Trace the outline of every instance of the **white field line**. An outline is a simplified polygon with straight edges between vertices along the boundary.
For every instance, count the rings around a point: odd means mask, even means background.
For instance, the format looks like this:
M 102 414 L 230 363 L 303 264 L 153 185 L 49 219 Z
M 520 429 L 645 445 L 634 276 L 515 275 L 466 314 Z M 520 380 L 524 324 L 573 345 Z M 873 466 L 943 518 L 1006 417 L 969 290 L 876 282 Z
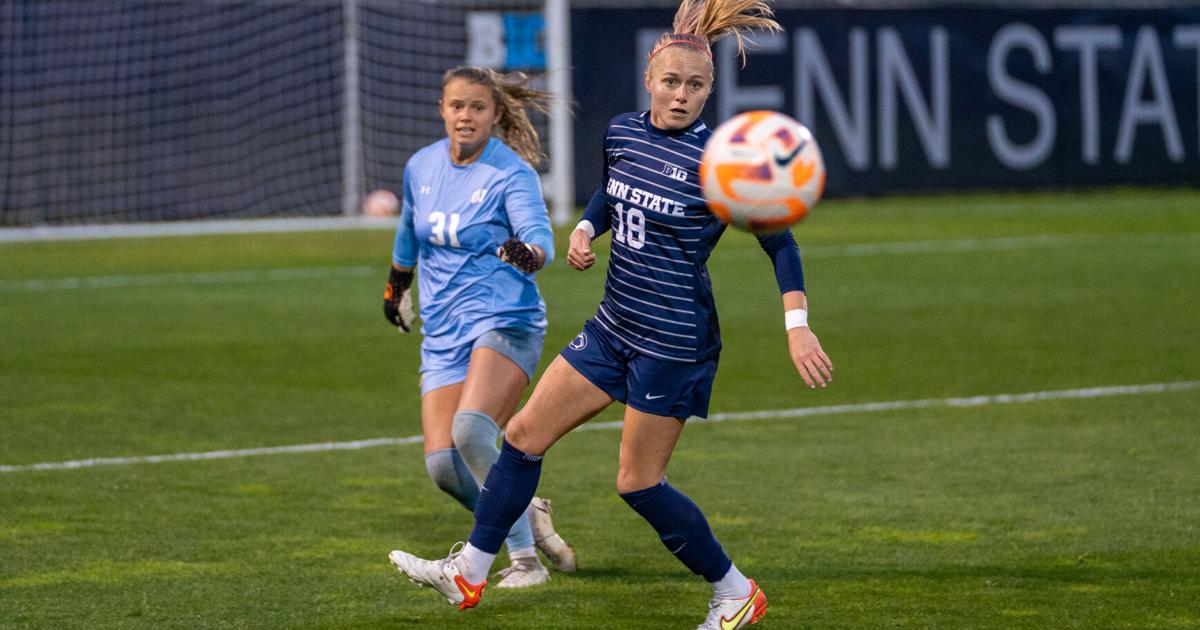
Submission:
M 920 241 L 868 243 L 827 246 L 810 246 L 802 248 L 802 254 L 806 257 L 848 257 L 902 254 L 969 252 L 1014 250 L 1041 247 L 1056 247 L 1093 239 L 1091 235 L 1031 235 L 1033 236 L 999 237 L 980 239 L 926 240 Z
M 261 270 L 220 271 L 78 277 L 0 281 L 0 291 L 54 291 L 74 289 L 95 289 L 158 286 L 237 284 L 334 278 L 350 276 L 361 277 L 380 273 L 378 268 L 367 266 L 343 266 L 339 267 L 288 268 Z
M 364 266 L 336 266 L 303 268 L 123 275 L 14 280 L 0 281 L 0 291 L 53 291 L 75 289 L 97 289 L 173 285 L 211 285 L 319 279 L 349 276 L 361 277 L 377 273 L 377 269 Z M 802 252 L 805 257 L 827 258 L 938 253 L 1004 251 L 1043 247 L 1056 247 L 1092 240 L 1118 238 L 1124 240 L 1152 242 L 1175 238 L 1196 238 L 1200 241 L 1200 235 L 1039 235 L 977 239 L 935 240 L 871 243 L 804 247 Z
M 273 233 L 373 229 L 395 229 L 398 219 L 394 217 L 330 217 L 315 217 L 176 221 L 153 223 L 105 224 L 62 226 L 46 226 L 0 229 L 0 243 L 35 241 L 188 236 L 259 233 Z
M 708 423 L 779 419 L 792 419 L 816 416 L 936 408 L 963 408 L 1056 400 L 1079 399 L 1186 391 L 1200 388 L 1200 380 L 1180 382 L 1098 387 L 1064 390 L 935 399 L 923 399 L 836 405 L 817 407 L 721 413 L 714 414 L 706 418 L 691 418 L 692 423 Z M 128 457 L 114 457 L 18 465 L 0 465 L 0 473 L 79 469 L 107 465 L 124 465 L 237 458 L 265 455 L 306 453 L 340 450 L 356 450 L 374 447 L 415 444 L 423 442 L 423 437 L 418 435 L 401 438 L 380 438 L 343 442 L 335 442 L 243 449 Z M 613 430 L 622 427 L 620 420 L 582 425 L 578 430 Z

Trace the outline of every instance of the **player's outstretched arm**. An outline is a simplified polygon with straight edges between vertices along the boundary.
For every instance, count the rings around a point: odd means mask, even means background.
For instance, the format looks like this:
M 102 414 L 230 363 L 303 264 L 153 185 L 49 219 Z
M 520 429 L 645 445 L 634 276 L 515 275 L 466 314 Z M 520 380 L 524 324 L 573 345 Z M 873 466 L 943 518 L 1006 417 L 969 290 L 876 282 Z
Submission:
M 833 362 L 821 347 L 819 340 L 808 325 L 806 295 L 800 291 L 790 291 L 783 294 L 789 351 L 792 360 L 801 377 L 810 388 L 825 387 L 832 381 Z

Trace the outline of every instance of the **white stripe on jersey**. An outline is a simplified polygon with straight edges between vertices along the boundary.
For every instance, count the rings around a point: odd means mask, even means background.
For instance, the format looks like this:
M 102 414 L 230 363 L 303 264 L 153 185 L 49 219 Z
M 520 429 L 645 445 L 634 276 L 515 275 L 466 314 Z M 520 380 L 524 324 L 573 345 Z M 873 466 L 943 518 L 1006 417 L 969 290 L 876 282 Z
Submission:
M 674 296 L 659 292 L 655 292 L 629 283 L 629 282 L 624 281 L 612 274 L 608 276 L 616 281 L 633 289 L 659 296 L 664 298 L 694 303 L 694 300 L 690 298 L 679 296 Z M 638 275 L 638 277 L 647 280 L 651 279 Z
M 620 303 L 615 298 L 611 299 L 612 304 L 622 307 L 622 310 L 632 313 L 636 313 L 643 317 L 659 320 L 659 322 L 665 322 L 668 324 L 673 324 L 679 326 L 689 326 L 689 328 L 696 328 L 696 324 L 690 324 L 685 322 L 681 322 L 677 319 L 668 319 L 652 316 L 652 314 L 639 311 L 635 308 L 631 308 Z
M 667 139 L 691 148 L 695 148 L 694 145 L 689 144 L 676 137 L 670 136 L 669 135 Z M 699 139 L 699 135 L 695 133 L 691 132 L 685 132 L 683 135 L 689 136 L 693 138 Z M 705 129 L 704 125 L 702 124 L 696 129 L 699 131 Z
M 662 256 L 646 253 L 639 250 L 633 250 L 640 256 L 658 259 L 670 262 L 689 265 L 690 266 L 695 266 L 694 262 L 683 260 L 678 260 Z M 614 255 L 618 255 L 620 250 L 611 248 L 610 253 Z M 623 243 L 619 243 L 622 247 L 622 249 L 632 249 Z
M 660 248 L 677 251 L 689 254 L 694 254 L 697 252 L 694 250 L 685 250 L 681 248 L 668 245 L 647 240 L 646 243 L 654 246 Z M 648 234 L 659 234 L 656 232 L 651 232 L 647 231 Z
M 610 300 L 613 304 L 618 306 L 622 309 L 639 315 L 645 317 L 670 324 L 689 327 L 696 328 L 695 324 L 676 320 L 668 319 L 648 314 L 629 307 L 610 296 Z
M 644 245 L 649 245 L 657 248 L 675 251 L 688 254 L 697 254 L 696 250 L 688 250 L 647 239 Z M 654 235 L 665 236 L 664 234 L 647 230 L 646 233 Z
M 641 143 L 694 162 L 698 165 L 701 160 L 697 157 L 693 157 L 665 148 L 660 145 L 639 138 L 626 136 L 617 136 L 609 135 L 608 140 L 621 140 Z M 613 128 L 621 128 L 639 132 L 636 128 L 614 125 Z M 626 149 L 614 149 L 608 152 L 628 150 Z M 690 148 L 695 149 L 692 145 L 681 143 Z
M 701 202 L 706 202 L 702 198 L 677 191 L 656 182 L 648 180 L 618 169 L 614 167 L 610 167 L 610 172 L 618 173 L 626 177 L 640 181 L 668 192 L 669 193 L 688 198 Z M 686 218 L 694 218 L 698 215 L 694 215 Z M 642 206 L 645 210 L 652 211 Z
M 609 286 L 610 290 L 615 293 L 634 301 L 656 308 L 667 311 L 675 312 L 690 315 L 694 315 L 694 312 L 690 310 L 670 307 L 641 299 L 620 291 L 614 287 Z
M 699 230 L 704 229 L 704 225 L 689 226 L 679 225 L 673 225 L 659 221 L 654 220 L 652 216 L 659 214 L 643 206 L 625 201 L 621 203 L 627 203 L 631 206 L 645 210 L 651 214 L 645 216 L 646 221 L 652 224 L 677 230 Z M 678 239 L 681 240 L 688 240 L 697 242 L 701 239 Z M 682 217 L 686 219 L 694 219 L 698 217 L 694 216 L 692 217 Z
M 664 343 L 628 330 L 622 330 L 624 335 L 610 327 L 611 326 L 602 319 L 595 319 L 596 322 L 613 334 L 635 348 L 640 352 L 666 359 L 671 357 L 664 355 L 657 354 L 630 341 L 625 335 L 631 336 L 641 341 L 645 341 L 669 348 L 692 351 L 698 349 L 693 346 L 682 346 Z M 612 326 L 620 329 L 619 325 L 613 323 Z
M 635 265 L 662 273 L 691 278 L 693 276 L 690 274 L 668 270 L 650 266 L 627 258 L 612 258 L 612 262 L 621 262 Z M 677 285 L 665 282 L 666 281 L 655 281 L 664 284 L 689 289 L 693 287 L 683 285 Z
M 630 324 L 652 331 L 657 334 L 661 334 L 676 337 L 695 340 L 697 336 L 666 331 L 656 328 L 651 327 L 645 324 L 628 319 L 622 318 L 625 323 Z M 616 319 L 602 303 L 598 310 L 598 314 L 606 318 L 616 325 Z

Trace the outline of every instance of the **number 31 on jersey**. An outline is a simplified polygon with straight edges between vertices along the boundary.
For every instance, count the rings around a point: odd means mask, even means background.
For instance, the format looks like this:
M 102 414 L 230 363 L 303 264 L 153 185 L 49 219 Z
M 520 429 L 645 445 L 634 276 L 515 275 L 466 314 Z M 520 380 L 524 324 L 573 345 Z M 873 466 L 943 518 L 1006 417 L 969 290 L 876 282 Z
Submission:
M 446 237 L 448 227 L 449 245 L 456 248 L 461 246 L 458 239 L 457 230 L 459 225 L 460 217 L 459 213 L 450 213 L 447 227 L 447 215 L 441 211 L 430 213 L 428 221 L 432 223 L 431 232 L 429 239 L 432 244 L 439 246 L 445 246 L 447 243 Z

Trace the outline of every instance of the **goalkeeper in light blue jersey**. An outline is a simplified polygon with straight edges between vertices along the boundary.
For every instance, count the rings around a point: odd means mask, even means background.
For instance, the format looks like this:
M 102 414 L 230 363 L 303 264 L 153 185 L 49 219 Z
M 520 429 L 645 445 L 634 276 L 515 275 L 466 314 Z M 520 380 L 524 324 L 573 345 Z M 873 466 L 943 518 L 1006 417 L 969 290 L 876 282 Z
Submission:
M 541 161 L 538 137 L 526 114 L 526 106 L 544 110 L 548 94 L 527 86 L 528 78 L 519 73 L 501 74 L 484 68 L 458 67 L 445 73 L 439 108 L 448 137 L 418 150 L 409 160 L 404 171 L 402 208 L 385 295 L 385 317 L 406 333 L 415 321 L 410 294 L 415 266 L 422 320 L 421 369 L 421 410 L 427 471 L 437 486 L 473 511 L 486 474 L 499 455 L 497 440 L 537 368 L 546 327 L 545 307 L 533 275 L 554 257 L 553 235 L 534 165 Z M 575 570 L 574 552 L 552 528 L 548 501 L 535 497 L 506 537 L 511 565 L 499 572 L 497 587 L 516 588 L 548 582 L 549 576 L 534 547 L 540 548 L 561 571 Z

